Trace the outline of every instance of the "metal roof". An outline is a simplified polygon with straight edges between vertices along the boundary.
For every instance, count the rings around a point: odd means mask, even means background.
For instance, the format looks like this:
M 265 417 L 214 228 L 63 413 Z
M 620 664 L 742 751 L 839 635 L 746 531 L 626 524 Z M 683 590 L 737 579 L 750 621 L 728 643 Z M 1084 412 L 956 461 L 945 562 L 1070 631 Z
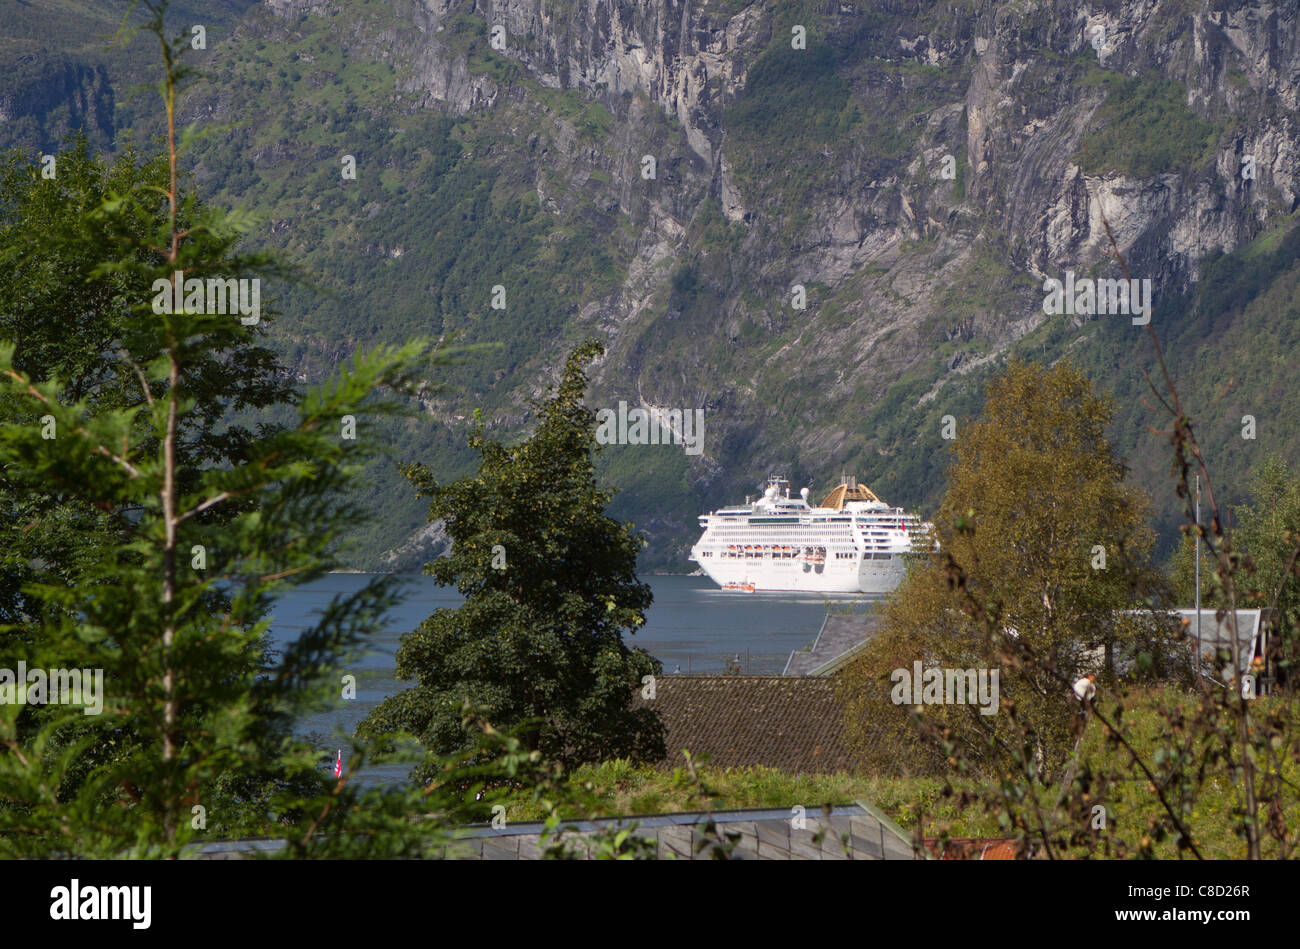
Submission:
M 883 503 L 866 485 L 859 483 L 855 486 L 846 483 L 838 486 L 831 491 L 823 501 L 820 507 L 825 508 L 842 509 L 845 502 L 852 501 L 863 501 Z

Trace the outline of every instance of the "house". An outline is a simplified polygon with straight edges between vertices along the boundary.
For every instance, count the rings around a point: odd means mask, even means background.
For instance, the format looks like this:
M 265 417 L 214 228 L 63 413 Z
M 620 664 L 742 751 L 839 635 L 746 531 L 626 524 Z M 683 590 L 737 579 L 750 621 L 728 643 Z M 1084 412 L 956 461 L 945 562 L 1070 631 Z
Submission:
M 1178 608 L 1154 614 L 1156 622 L 1163 623 L 1169 646 L 1163 659 L 1178 663 L 1207 679 L 1225 685 L 1234 677 L 1231 661 L 1218 662 L 1217 656 L 1233 653 L 1234 617 L 1236 641 L 1237 669 L 1243 676 L 1250 675 L 1255 695 L 1269 692 L 1273 678 L 1268 661 L 1269 610 L 1239 608 L 1234 614 L 1224 613 L 1221 617 L 1213 609 L 1202 609 L 1198 618 L 1196 608 Z M 1121 654 L 1115 657 L 1114 668 L 1121 676 L 1133 666 L 1133 657 Z M 1130 610 L 1120 616 L 1152 619 L 1150 611 Z M 1099 647 L 1090 652 L 1099 670 L 1103 664 L 1103 650 Z

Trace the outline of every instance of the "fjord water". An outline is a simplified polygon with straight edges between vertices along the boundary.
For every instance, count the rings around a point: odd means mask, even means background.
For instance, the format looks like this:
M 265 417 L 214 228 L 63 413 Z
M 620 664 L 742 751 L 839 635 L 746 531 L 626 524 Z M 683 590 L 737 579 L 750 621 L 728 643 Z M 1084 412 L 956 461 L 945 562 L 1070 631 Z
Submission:
M 662 662 L 665 674 L 722 672 L 739 657 L 740 672 L 780 674 L 791 651 L 812 645 L 828 609 L 868 611 L 873 603 L 869 598 L 810 594 L 751 593 L 721 590 L 705 577 L 657 576 L 646 578 L 655 597 L 646 615 L 646 626 L 627 641 L 644 648 Z M 403 600 L 385 618 L 383 628 L 354 666 L 342 671 L 356 676 L 356 700 L 339 700 L 335 708 L 306 717 L 298 729 L 320 743 L 322 753 L 333 757 L 344 736 L 382 699 L 411 685 L 394 678 L 395 656 L 402 635 L 414 629 L 436 608 L 456 608 L 463 600 L 454 589 L 440 587 L 425 575 L 402 577 Z M 274 608 L 271 632 L 274 648 L 292 641 L 334 597 L 358 590 L 372 578 L 364 574 L 334 574 L 282 597 Z M 409 769 L 404 765 L 368 768 L 365 783 L 401 782 Z

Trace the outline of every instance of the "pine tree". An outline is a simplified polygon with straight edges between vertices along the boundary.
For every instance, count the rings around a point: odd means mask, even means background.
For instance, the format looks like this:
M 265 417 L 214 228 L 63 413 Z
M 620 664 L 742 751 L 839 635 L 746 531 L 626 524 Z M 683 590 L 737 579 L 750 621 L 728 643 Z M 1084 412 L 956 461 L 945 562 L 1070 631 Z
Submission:
M 163 258 L 152 239 L 168 221 L 168 160 L 165 152 L 143 157 L 128 145 L 112 163 L 92 153 L 83 135 L 76 135 L 55 157 L 56 177 L 44 178 L 40 167 L 15 152 L 0 171 L 0 337 L 15 344 L 13 366 L 37 382 L 58 379 L 63 400 L 83 400 L 92 413 L 139 406 L 144 404 L 137 370 L 157 355 L 134 330 L 139 300 L 149 292 L 148 273 Z M 267 322 L 208 334 L 184 370 L 196 411 L 186 416 L 175 446 L 183 459 L 226 465 L 239 459 L 250 444 L 274 425 L 266 420 L 256 430 L 231 421 L 230 412 L 265 409 L 291 401 L 290 378 L 264 343 Z M 121 539 L 115 513 L 79 507 L 59 493 L 57 485 L 35 485 L 20 493 L 0 476 L 0 594 L 0 621 L 19 624 L 31 619 L 35 604 L 21 589 L 47 573 L 74 577 L 84 551 Z M 280 272 L 273 260 L 262 255 L 233 254 L 239 229 L 203 227 L 210 212 L 187 190 L 178 200 L 177 223 L 227 272 L 244 270 L 266 276 Z M 13 418 L 14 403 L 0 403 L 0 418 Z
M 633 690 L 662 669 L 659 661 L 622 640 L 642 625 L 652 593 L 634 574 L 638 542 L 631 529 L 604 514 L 611 494 L 596 487 L 593 464 L 595 420 L 583 401 L 587 383 L 583 368 L 602 351 L 594 341 L 578 348 L 567 358 L 557 392 L 538 405 L 538 429 L 523 443 L 507 446 L 488 439 L 481 422 L 469 442 L 482 456 L 477 474 L 443 486 L 420 464 L 405 470 L 422 497 L 430 497 L 429 520 L 443 520 L 454 545 L 451 555 L 425 567 L 442 585 L 455 585 L 466 600 L 457 610 L 437 610 L 403 641 L 397 655 L 397 678 L 415 679 L 417 685 L 382 702 L 360 726 L 364 734 L 377 735 L 400 729 L 418 736 L 436 755 L 470 750 L 473 738 L 462 723 L 461 705 L 469 698 L 496 726 L 535 726 L 525 734 L 527 746 L 564 765 L 621 757 L 652 760 L 664 756 L 662 727 L 652 709 L 630 709 Z
M 180 190 L 174 117 L 182 39 L 167 40 L 160 3 L 146 5 L 167 66 L 162 86 L 167 115 L 167 174 L 161 195 L 146 183 L 105 194 L 83 207 L 84 229 L 51 236 L 51 258 L 89 242 L 101 257 L 81 277 L 112 277 L 112 313 L 86 314 L 86 353 L 97 330 L 112 344 L 111 371 L 98 386 L 71 385 L 77 354 L 59 346 L 48 327 L 43 351 L 30 348 L 31 336 L 0 345 L 0 471 L 20 529 L 34 532 L 29 549 L 40 561 L 22 583 L 17 609 L 3 629 L 6 665 L 0 668 L 0 852 L 11 856 L 174 857 L 220 834 L 273 832 L 286 841 L 286 855 L 427 855 L 446 842 L 468 805 L 462 787 L 532 774 L 542 763 L 507 735 L 479 732 L 478 772 L 448 771 L 433 789 L 360 792 L 350 777 L 370 752 L 357 742 L 341 779 L 329 773 L 330 754 L 293 735 L 292 724 L 307 712 L 337 705 L 341 670 L 356 657 L 396 598 L 392 580 L 383 577 L 329 603 L 318 621 L 273 659 L 264 648 L 272 600 L 337 566 L 333 553 L 343 533 L 363 515 L 344 499 L 370 449 L 366 440 L 340 438 L 346 416 L 362 421 L 405 409 L 429 365 L 424 342 L 361 354 L 332 381 L 289 400 L 293 421 L 247 432 L 222 424 L 231 407 L 278 387 L 248 361 L 254 333 L 235 316 L 199 307 L 158 307 L 153 282 L 205 277 L 259 279 L 265 258 L 230 253 L 240 230 L 230 217 L 187 200 Z M 47 526 L 93 513 L 97 532 L 76 544 L 72 519 L 62 538 L 48 537 Z M 22 259 L 40 271 L 42 248 L 38 243 Z M 40 498 L 44 508 L 21 506 L 26 498 Z M 47 319 L 61 313 L 55 295 Z M 29 673 L 16 682 L 20 661 Z

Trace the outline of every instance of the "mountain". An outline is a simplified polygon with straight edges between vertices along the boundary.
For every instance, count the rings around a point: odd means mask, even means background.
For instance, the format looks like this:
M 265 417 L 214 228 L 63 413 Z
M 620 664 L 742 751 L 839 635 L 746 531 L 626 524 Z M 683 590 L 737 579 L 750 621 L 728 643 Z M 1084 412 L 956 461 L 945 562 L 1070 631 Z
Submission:
M 425 333 L 496 346 L 458 362 L 420 420 L 358 430 L 455 478 L 471 468 L 463 437 L 476 409 L 503 436 L 520 431 L 570 346 L 592 334 L 607 341 L 589 404 L 704 409 L 703 452 L 689 456 L 681 446 L 606 446 L 601 471 L 620 491 L 614 509 L 647 533 L 644 567 L 683 569 L 697 513 L 743 497 L 774 471 L 818 492 L 849 471 L 889 501 L 927 512 L 940 495 L 949 454 L 943 424 L 979 411 L 983 383 L 1009 353 L 1076 360 L 1116 401 L 1113 438 L 1153 502 L 1167 544 L 1179 511 L 1168 476 L 1169 446 L 1142 374 L 1156 369 L 1147 329 L 1124 315 L 1045 313 L 1046 280 L 1118 278 L 1104 222 L 1154 302 L 1150 323 L 1227 497 L 1267 452 L 1300 461 L 1300 425 L 1287 397 L 1288 368 L 1300 356 L 1298 178 L 1300 147 L 1300 14 L 1292 3 L 1239 0 L 1099 0 L 1089 3 L 971 0 L 758 0 L 275 0 L 181 6 L 169 23 L 206 26 L 207 47 L 183 117 L 209 132 L 190 153 L 197 187 L 211 201 L 248 210 L 262 221 L 249 235 L 302 267 L 310 282 L 280 289 L 271 334 L 300 378 L 315 378 L 359 344 Z M 148 102 L 125 94 L 153 65 L 148 48 L 107 51 L 88 37 L 85 3 L 56 0 L 12 5 L 1 50 L 21 50 L 21 67 L 0 80 L 0 144 L 39 154 L 77 125 L 107 141 L 124 130 L 157 133 Z M 440 543 L 393 467 L 383 465 L 369 484 L 375 517 L 354 555 L 359 565 L 410 566 Z

